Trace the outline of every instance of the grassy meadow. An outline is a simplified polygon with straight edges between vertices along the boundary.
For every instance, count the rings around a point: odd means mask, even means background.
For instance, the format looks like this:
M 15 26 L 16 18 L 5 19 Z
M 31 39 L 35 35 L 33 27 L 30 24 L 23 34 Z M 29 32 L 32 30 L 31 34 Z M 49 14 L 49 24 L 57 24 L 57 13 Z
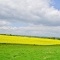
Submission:
M 49 46 L 47 45 L 43 46 L 44 45 L 37 46 L 39 45 L 34 46 L 36 45 L 27 45 L 21 44 L 23 45 L 13 44 L 15 45 L 11 44 L 0 44 L 0 60 L 60 60 L 60 46 L 58 45 L 49 45 Z
M 60 40 L 56 39 L 53 39 L 41 38 L 28 37 L 18 36 L 12 36 L 4 35 L 0 35 L 0 60 L 60 60 L 60 47 L 59 43 L 60 45 Z

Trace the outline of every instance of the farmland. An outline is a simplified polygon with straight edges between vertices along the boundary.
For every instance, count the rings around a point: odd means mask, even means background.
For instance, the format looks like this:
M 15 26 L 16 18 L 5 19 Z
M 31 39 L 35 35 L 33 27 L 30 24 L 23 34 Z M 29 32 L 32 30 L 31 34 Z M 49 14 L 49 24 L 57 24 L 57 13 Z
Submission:
M 9 43 L 22 44 L 29 44 L 42 45 L 53 45 L 60 44 L 60 40 L 54 39 L 41 38 L 28 37 L 16 36 L 10 36 L 4 35 L 0 35 L 0 43 Z
M 44 45 L 39 46 L 31 45 L 27 45 L 21 44 L 23 45 L 13 44 L 15 45 L 11 44 L 0 44 L 0 60 L 60 60 L 60 46 L 57 45 L 53 46 L 48 45 L 50 46 L 47 45 L 43 46 Z
M 0 60 L 60 60 L 60 40 L 56 39 L 53 39 L 41 38 L 28 37 L 16 36 L 12 36 L 8 35 L 10 36 L 6 35 L 0 35 Z

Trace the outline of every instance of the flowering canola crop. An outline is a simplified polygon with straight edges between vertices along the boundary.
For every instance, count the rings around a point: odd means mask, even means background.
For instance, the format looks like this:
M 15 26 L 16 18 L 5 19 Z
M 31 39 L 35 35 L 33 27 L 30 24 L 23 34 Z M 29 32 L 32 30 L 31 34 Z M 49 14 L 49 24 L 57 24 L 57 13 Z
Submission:
M 4 35 L 0 35 L 0 43 L 9 43 L 22 44 L 29 44 L 42 45 L 53 45 L 60 44 L 60 40 L 54 39 L 56 40 L 53 39 L 41 38 L 27 37 L 15 36 L 10 36 Z

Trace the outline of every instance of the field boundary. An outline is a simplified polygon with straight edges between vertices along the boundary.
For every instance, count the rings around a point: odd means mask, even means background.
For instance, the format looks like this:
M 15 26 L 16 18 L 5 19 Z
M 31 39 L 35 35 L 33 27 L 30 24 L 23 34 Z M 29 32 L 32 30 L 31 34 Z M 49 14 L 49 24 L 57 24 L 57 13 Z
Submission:
M 43 45 L 31 44 L 24 44 L 12 43 L 0 43 L 0 45 L 24 45 L 35 46 L 60 46 L 60 44 L 48 45 Z

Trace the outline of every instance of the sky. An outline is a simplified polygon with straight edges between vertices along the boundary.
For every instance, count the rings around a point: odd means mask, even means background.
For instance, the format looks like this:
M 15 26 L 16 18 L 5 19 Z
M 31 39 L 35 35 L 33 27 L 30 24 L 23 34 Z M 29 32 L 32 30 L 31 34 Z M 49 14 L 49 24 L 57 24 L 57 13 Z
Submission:
M 2 33 L 6 34 L 4 33 L 8 34 L 6 33 L 11 34 L 15 34 L 24 35 L 39 36 L 43 36 L 56 37 L 60 37 L 60 0 L 0 0 L 0 33 Z

